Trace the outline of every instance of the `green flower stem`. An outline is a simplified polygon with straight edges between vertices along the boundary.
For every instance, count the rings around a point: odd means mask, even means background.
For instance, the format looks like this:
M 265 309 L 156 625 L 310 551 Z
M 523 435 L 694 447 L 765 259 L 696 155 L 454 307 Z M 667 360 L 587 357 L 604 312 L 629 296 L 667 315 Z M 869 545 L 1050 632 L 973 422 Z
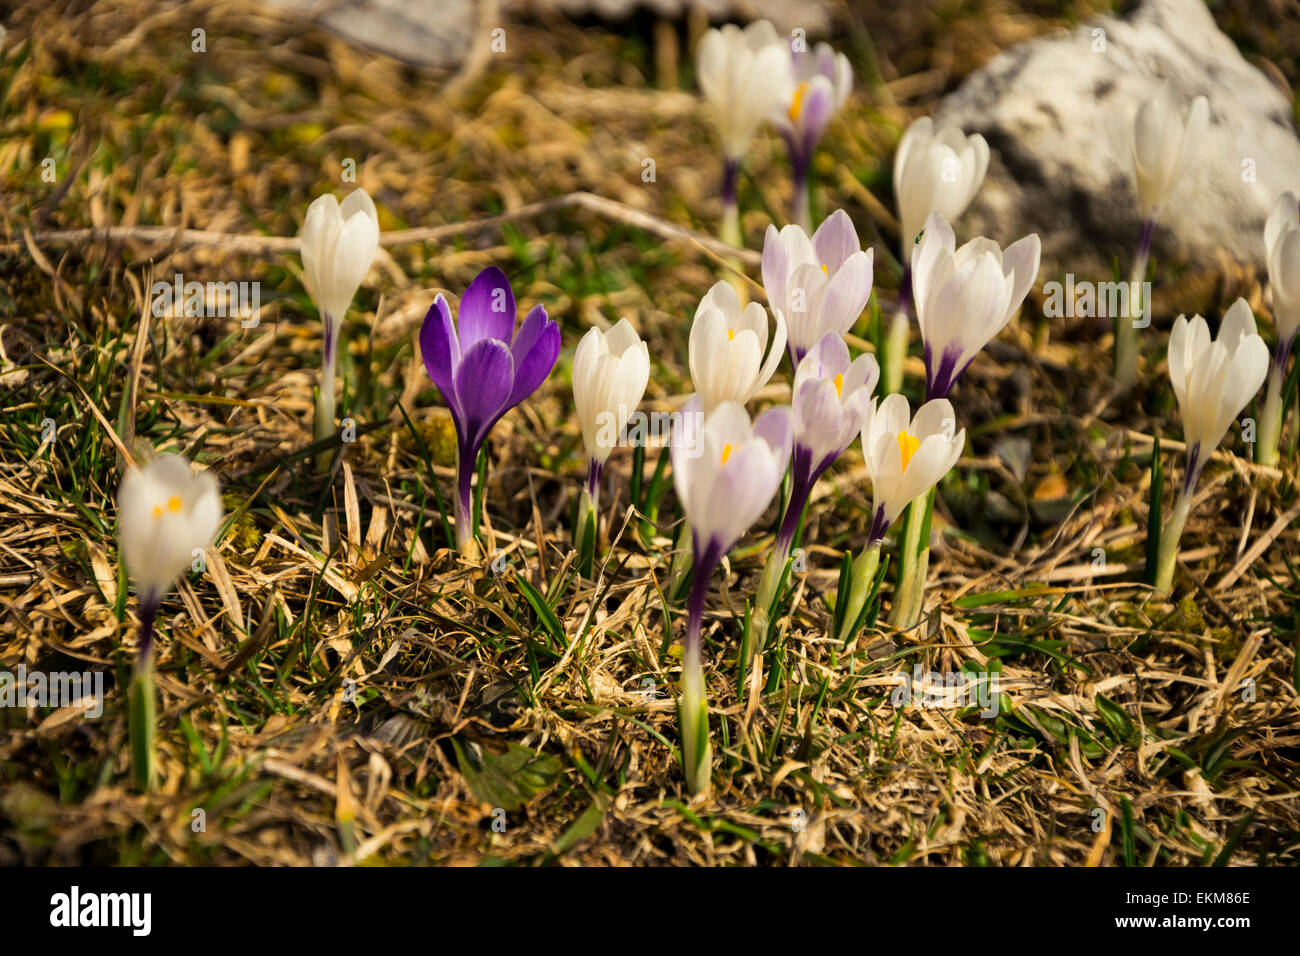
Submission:
M 923 606 L 929 556 L 928 535 L 935 499 L 935 489 L 931 488 L 926 495 L 913 501 L 908 507 L 899 557 L 900 573 L 889 620 L 891 624 L 900 629 L 910 628 L 919 620 Z
M 899 310 L 892 315 L 884 350 L 885 366 L 883 372 L 882 394 L 886 395 L 901 392 L 904 372 L 904 366 L 907 355 L 911 322 L 909 314 L 906 310 Z
M 1173 511 L 1162 529 L 1155 586 L 1158 592 L 1166 594 L 1171 590 L 1179 542 L 1189 513 L 1194 487 L 1183 487 L 1177 498 Z
M 1265 401 L 1259 418 L 1256 440 L 1256 459 L 1259 464 L 1275 468 L 1279 460 L 1279 448 L 1283 419 L 1282 393 L 1283 385 L 1283 371 L 1276 362 L 1271 363 L 1267 381 Z
M 855 557 L 852 567 L 852 586 L 847 599 L 847 604 L 841 619 L 841 630 L 837 637 L 842 647 L 853 633 L 854 627 L 863 610 L 879 566 L 881 545 L 879 541 L 867 543 L 859 555 Z
M 155 742 L 156 736 L 156 694 L 153 667 L 152 640 L 155 618 L 161 596 L 148 591 L 141 596 L 141 627 L 136 664 L 128 692 L 128 727 L 133 781 L 139 790 L 146 792 L 152 791 L 156 784 Z
M 1114 368 L 1115 379 L 1122 389 L 1127 390 L 1135 383 L 1137 371 L 1137 328 L 1132 317 L 1122 315 L 1116 317 Z M 1138 248 L 1130 277 L 1130 287 L 1139 290 L 1138 301 L 1144 321 L 1143 327 L 1149 324 L 1150 304 L 1140 292 L 1143 288 L 1148 268 L 1151 240 L 1155 223 L 1148 219 L 1143 225 Z M 1136 312 L 1131 303 L 1130 311 Z

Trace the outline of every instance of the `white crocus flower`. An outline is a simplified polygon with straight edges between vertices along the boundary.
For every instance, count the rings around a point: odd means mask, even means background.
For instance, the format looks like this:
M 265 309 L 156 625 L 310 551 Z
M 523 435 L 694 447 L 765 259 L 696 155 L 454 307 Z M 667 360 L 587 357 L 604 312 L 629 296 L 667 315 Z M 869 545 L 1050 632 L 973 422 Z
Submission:
M 648 349 L 627 319 L 623 318 L 607 332 L 593 327 L 584 335 L 575 352 L 572 374 L 575 407 L 589 460 L 603 466 L 618 441 L 621 428 L 636 411 L 647 387 L 650 369 Z
M 965 136 L 959 128 L 946 124 L 936 128 L 931 117 L 921 117 L 914 121 L 903 135 L 895 156 L 893 179 L 902 228 L 901 241 L 904 264 L 910 259 L 909 248 L 932 212 L 938 212 L 947 220 L 956 219 L 967 208 L 985 177 L 989 162 L 989 147 L 980 134 Z
M 188 460 L 176 455 L 161 455 L 142 468 L 129 466 L 117 494 L 119 555 L 136 587 L 140 608 L 140 628 L 134 674 L 128 689 L 128 727 L 133 778 L 142 791 L 152 789 L 156 781 L 154 746 L 156 723 L 156 698 L 154 686 L 152 644 L 154 620 L 162 597 L 195 559 L 195 554 L 210 545 L 221 521 L 222 508 L 217 481 L 210 472 L 193 473 Z
M 874 250 L 863 251 L 851 220 L 843 210 L 835 210 L 810 237 L 799 225 L 787 225 L 779 231 L 769 224 L 763 249 L 762 271 L 765 290 L 771 307 L 784 316 L 788 323 L 788 344 L 792 365 L 797 368 L 805 354 L 829 332 L 841 336 L 850 331 L 870 299 L 873 281 Z
M 1238 298 L 1225 315 L 1217 339 L 1211 339 L 1207 322 L 1198 314 L 1190 322 L 1181 314 L 1174 323 L 1169 342 L 1168 359 L 1169 373 L 1183 420 L 1187 459 L 1184 479 L 1172 513 L 1161 533 L 1158 561 L 1153 582 L 1159 591 L 1167 592 L 1171 585 L 1179 540 L 1186 522 L 1195 485 L 1204 466 L 1236 418 L 1256 394 L 1268 374 L 1269 358 L 1268 348 L 1257 333 L 1253 315 L 1245 300 Z
M 729 163 L 738 165 L 759 127 L 779 105 L 787 102 L 792 84 L 789 47 L 768 20 L 758 20 L 743 28 L 731 24 L 708 30 L 697 48 L 696 57 L 697 78 L 702 94 L 712 109 L 719 128 L 724 154 Z
M 117 495 L 119 550 L 144 607 L 154 606 L 194 560 L 194 551 L 211 545 L 222 514 L 222 507 L 216 479 L 210 472 L 193 473 L 188 461 L 178 455 L 161 455 L 142 468 L 128 468 Z
M 775 328 L 769 350 L 767 312 L 760 304 L 752 302 L 742 309 L 737 291 L 725 281 L 719 281 L 705 295 L 697 308 L 689 335 L 688 356 L 692 379 L 707 414 L 726 400 L 744 405 L 773 376 L 786 345 L 787 333 L 785 320 L 779 309 L 774 310 Z
M 1170 338 L 1168 355 L 1169 373 L 1182 416 L 1191 469 L 1197 472 L 1217 447 L 1235 418 L 1260 388 L 1267 373 L 1269 359 L 1267 347 L 1257 332 L 1253 315 L 1245 300 L 1239 298 L 1226 313 L 1217 340 L 1212 340 L 1206 321 L 1199 314 L 1189 322 L 1184 314 L 1175 321 Z
M 1279 197 L 1266 222 L 1264 235 L 1272 308 L 1277 337 L 1268 376 L 1265 404 L 1260 416 L 1256 457 L 1260 464 L 1275 466 L 1279 458 L 1279 446 L 1284 415 L 1282 395 L 1288 361 L 1300 328 L 1300 210 L 1295 193 L 1286 192 Z
M 1286 342 L 1289 350 L 1300 330 L 1300 204 L 1295 193 L 1285 192 L 1278 198 L 1266 222 L 1264 237 L 1274 319 L 1277 328 L 1279 343 Z
M 1154 221 L 1188 163 L 1192 150 L 1197 148 L 1207 129 L 1209 118 L 1208 102 L 1204 96 L 1197 96 L 1188 107 L 1176 86 L 1168 80 L 1156 95 L 1142 104 L 1137 112 L 1134 123 L 1133 156 L 1140 210 L 1144 220 Z
M 927 375 L 927 398 L 943 398 L 976 354 L 1004 328 L 1016 314 L 1037 276 L 1042 246 L 1036 233 L 1021 239 L 1004 249 L 985 237 L 976 237 L 957 249 L 953 230 L 940 213 L 933 213 L 926 222 L 924 232 L 912 253 L 912 277 L 918 321 L 924 344 Z
M 693 396 L 687 403 L 673 437 L 671 458 L 677 496 L 691 528 L 695 567 L 688 604 L 688 622 L 684 645 L 679 713 L 683 762 L 688 785 L 694 794 L 707 789 L 711 774 L 711 746 L 709 738 L 707 697 L 702 669 L 701 627 L 703 608 L 712 574 L 721 559 L 762 514 L 777 493 L 790 458 L 792 435 L 790 408 L 783 407 L 766 410 L 752 424 L 742 405 L 726 400 L 707 413 L 699 396 Z
M 588 529 L 595 531 L 601 474 L 626 422 L 636 411 L 644 395 L 650 372 L 648 348 L 625 317 L 608 331 L 592 328 L 582 338 L 575 353 L 572 369 L 574 403 L 588 458 L 588 477 L 582 496 L 574 532 L 575 548 L 585 566 L 585 548 Z
M 317 411 L 316 438 L 322 438 L 334 429 L 335 387 L 334 380 L 342 319 L 374 259 L 379 243 L 378 216 L 372 200 L 363 189 L 357 188 L 340 203 L 332 194 L 321 195 L 310 204 L 300 232 L 301 253 L 305 282 L 321 316 L 324 329 L 321 383 Z
M 947 474 L 959 459 L 965 445 L 965 429 L 957 430 L 953 407 L 947 399 L 931 400 L 920 407 L 913 418 L 905 396 L 893 394 L 886 397 L 870 417 L 862 433 L 865 465 L 873 486 L 873 521 L 868 537 L 869 542 L 879 542 L 907 505 L 925 494 Z

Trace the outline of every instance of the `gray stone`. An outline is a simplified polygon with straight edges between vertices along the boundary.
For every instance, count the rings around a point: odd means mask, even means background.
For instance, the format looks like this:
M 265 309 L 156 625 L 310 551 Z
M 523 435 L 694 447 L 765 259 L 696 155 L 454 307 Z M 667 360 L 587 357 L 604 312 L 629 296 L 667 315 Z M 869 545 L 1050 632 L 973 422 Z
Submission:
M 460 64 L 469 54 L 478 25 L 479 3 L 474 0 L 264 0 L 269 7 L 313 21 L 352 44 L 379 52 L 417 66 L 447 68 Z
M 1295 135 L 1290 101 L 1260 71 L 1246 62 L 1230 39 L 1218 29 L 1203 0 L 1146 0 L 1128 18 L 1101 17 L 1070 32 L 1041 37 L 1005 51 L 968 79 L 942 103 L 935 118 L 985 135 L 993 154 L 987 179 L 957 227 L 959 237 L 981 232 L 1004 243 L 1036 230 L 1043 240 L 1044 281 L 1065 272 L 1107 274 L 1116 255 L 1126 276 L 1140 229 L 1131 153 L 1133 120 L 1140 103 L 1155 94 L 1166 77 L 1175 81 L 1188 99 L 1203 93 L 1210 104 L 1210 126 L 1160 217 L 1153 250 L 1158 259 L 1212 265 L 1220 248 L 1242 263 L 1264 263 L 1262 228 L 1268 210 L 1281 191 L 1300 189 L 1300 144 Z

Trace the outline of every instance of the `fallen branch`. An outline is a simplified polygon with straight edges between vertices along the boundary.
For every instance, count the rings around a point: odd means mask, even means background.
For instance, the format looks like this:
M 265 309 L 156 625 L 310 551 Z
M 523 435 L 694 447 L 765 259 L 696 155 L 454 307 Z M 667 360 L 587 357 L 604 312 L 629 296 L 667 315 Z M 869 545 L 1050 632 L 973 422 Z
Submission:
M 761 263 L 761 255 L 756 251 L 734 247 L 713 237 L 619 202 L 583 190 L 531 203 L 508 212 L 458 223 L 385 232 L 380 235 L 380 244 L 389 247 L 413 243 L 440 242 L 567 208 L 580 208 L 670 240 L 686 242 L 716 259 L 729 258 L 738 259 L 750 267 Z M 85 229 L 46 230 L 30 234 L 36 245 L 78 245 L 87 243 L 123 241 L 169 243 L 175 248 L 199 246 L 220 246 L 232 251 L 258 254 L 298 252 L 298 237 L 245 235 L 163 226 L 111 226 Z M 14 242 L 1 245 L 8 252 L 20 251 L 21 244 Z

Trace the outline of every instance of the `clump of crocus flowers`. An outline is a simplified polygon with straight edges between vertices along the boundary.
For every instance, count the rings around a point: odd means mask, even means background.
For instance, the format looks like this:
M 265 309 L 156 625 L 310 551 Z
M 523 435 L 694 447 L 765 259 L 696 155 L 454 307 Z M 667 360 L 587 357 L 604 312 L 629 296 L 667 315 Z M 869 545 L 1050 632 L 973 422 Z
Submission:
M 989 162 L 989 148 L 984 138 L 977 133 L 967 136 L 957 127 L 947 124 L 937 126 L 929 116 L 914 121 L 905 132 L 896 151 L 893 172 L 893 182 L 900 222 L 900 257 L 903 268 L 897 303 L 884 347 L 884 392 L 891 393 L 901 390 L 910 332 L 910 316 L 914 300 L 912 264 L 914 244 L 918 243 L 931 213 L 937 213 L 946 221 L 954 220 L 965 211 L 985 178 Z

